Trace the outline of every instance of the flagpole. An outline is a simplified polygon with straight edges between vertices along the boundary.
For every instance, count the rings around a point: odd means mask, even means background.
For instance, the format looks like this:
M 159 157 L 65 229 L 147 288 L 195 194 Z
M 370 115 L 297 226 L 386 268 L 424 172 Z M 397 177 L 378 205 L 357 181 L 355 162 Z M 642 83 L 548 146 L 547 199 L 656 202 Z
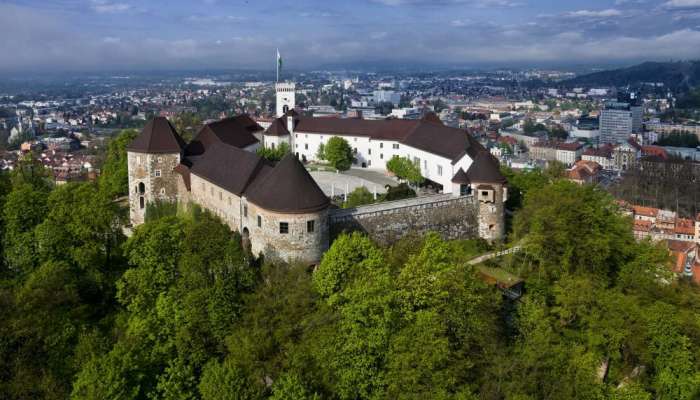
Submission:
M 278 84 L 279 80 L 279 49 L 277 49 L 276 60 L 276 81 Z

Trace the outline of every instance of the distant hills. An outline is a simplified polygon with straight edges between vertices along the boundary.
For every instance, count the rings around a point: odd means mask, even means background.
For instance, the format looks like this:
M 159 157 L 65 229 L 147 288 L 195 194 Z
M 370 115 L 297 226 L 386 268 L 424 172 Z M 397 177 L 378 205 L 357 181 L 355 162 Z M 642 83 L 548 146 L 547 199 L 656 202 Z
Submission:
M 700 85 L 700 60 L 693 61 L 665 62 L 646 62 L 641 64 L 626 68 L 602 71 L 580 76 L 564 82 L 568 86 L 575 86 L 579 85 L 588 86 L 596 85 L 605 86 L 635 86 L 647 82 L 661 82 L 668 88 L 674 91 L 686 92 L 691 88 Z

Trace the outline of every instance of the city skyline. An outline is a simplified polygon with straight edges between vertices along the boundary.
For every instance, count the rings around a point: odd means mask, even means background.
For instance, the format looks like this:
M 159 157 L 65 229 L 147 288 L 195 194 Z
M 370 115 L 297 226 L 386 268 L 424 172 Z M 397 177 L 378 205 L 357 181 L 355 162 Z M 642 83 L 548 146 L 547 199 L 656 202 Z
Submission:
M 191 2 L 150 1 L 144 4 L 129 0 L 22 0 L 0 3 L 0 51 L 4 55 L 0 72 L 82 70 L 160 70 L 226 68 L 274 68 L 275 49 L 279 48 L 287 66 L 298 68 L 365 64 L 478 66 L 628 63 L 649 60 L 689 59 L 700 55 L 700 0 L 618 0 L 572 1 L 561 4 L 530 0 L 364 0 L 352 3 L 333 1 L 264 2 L 207 0 Z

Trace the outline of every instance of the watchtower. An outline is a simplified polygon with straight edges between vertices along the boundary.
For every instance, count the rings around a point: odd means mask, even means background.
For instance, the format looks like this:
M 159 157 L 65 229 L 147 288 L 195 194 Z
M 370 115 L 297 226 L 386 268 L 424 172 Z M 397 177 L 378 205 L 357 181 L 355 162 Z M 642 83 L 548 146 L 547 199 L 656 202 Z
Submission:
M 287 111 L 291 110 L 295 108 L 295 83 L 291 82 L 280 82 L 275 84 L 276 94 L 276 115 L 278 118 L 282 116 L 287 113 Z
M 170 122 L 165 117 L 157 117 L 147 123 L 138 137 L 133 140 L 127 148 L 130 216 L 130 220 L 132 227 L 144 222 L 147 204 L 158 200 L 169 201 L 177 201 L 177 175 L 173 170 L 180 162 L 185 144 Z

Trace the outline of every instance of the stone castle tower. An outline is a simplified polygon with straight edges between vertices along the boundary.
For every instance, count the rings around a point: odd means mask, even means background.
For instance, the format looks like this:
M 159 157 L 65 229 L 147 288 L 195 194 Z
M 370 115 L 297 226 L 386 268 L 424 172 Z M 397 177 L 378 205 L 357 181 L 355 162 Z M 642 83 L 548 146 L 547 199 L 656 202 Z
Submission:
M 496 242 L 505 240 L 505 208 L 504 204 L 507 199 L 507 182 L 504 176 L 500 173 L 498 161 L 486 151 L 481 151 L 475 158 L 471 166 L 467 172 L 461 169 L 456 173 L 452 180 L 453 188 L 452 194 L 456 196 L 472 194 L 474 199 L 478 226 L 478 236 L 490 242 Z
M 291 82 L 280 82 L 275 84 L 276 94 L 276 115 L 278 118 L 282 116 L 287 113 L 287 111 L 295 109 L 295 83 Z
M 156 117 L 145 126 L 142 132 L 127 148 L 130 220 L 132 227 L 144 222 L 147 205 L 158 200 L 169 201 L 176 201 L 178 193 L 177 184 L 178 174 L 173 170 L 180 162 L 185 144 L 169 121 L 163 117 Z

